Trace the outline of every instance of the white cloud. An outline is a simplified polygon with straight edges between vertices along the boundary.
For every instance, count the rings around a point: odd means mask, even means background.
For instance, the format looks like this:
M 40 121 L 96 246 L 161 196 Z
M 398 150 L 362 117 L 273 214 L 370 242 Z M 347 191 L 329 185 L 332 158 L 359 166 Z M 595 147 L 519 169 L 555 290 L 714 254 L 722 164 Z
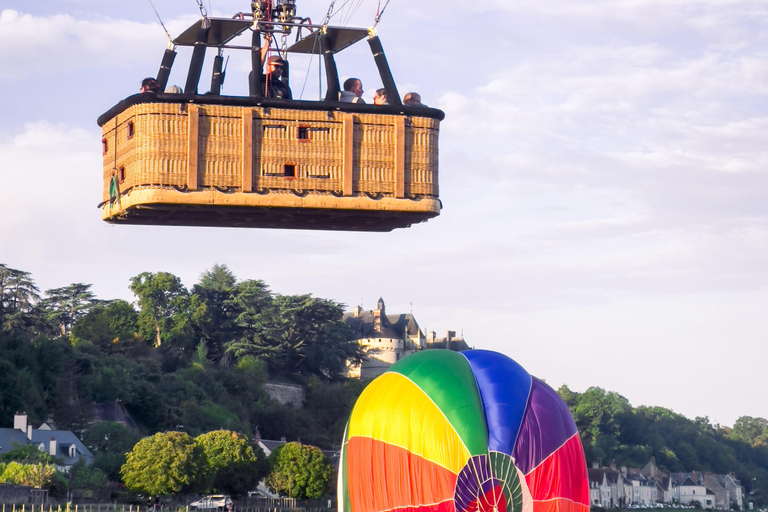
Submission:
M 0 80 L 21 79 L 38 75 L 54 75 L 61 72 L 110 67 L 122 67 L 158 61 L 163 48 L 167 45 L 167 39 L 158 23 L 142 23 L 105 17 L 81 19 L 65 14 L 40 16 L 4 8 L 0 13 Z M 174 35 L 192 22 L 190 17 L 171 21 L 166 24 Z

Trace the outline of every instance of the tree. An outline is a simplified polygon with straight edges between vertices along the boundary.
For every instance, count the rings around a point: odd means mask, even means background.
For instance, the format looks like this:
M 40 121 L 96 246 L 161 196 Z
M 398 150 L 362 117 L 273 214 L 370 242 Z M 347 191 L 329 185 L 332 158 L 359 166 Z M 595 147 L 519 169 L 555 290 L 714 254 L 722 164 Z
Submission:
M 75 283 L 69 286 L 45 291 L 46 298 L 41 301 L 39 305 L 44 319 L 50 324 L 56 327 L 59 333 L 64 336 L 68 335 L 72 327 L 79 318 L 87 314 L 90 309 L 97 303 L 95 296 L 90 290 L 91 284 Z
M 272 467 L 266 482 L 270 489 L 282 495 L 297 499 L 316 498 L 321 498 L 327 493 L 334 471 L 333 466 L 320 449 L 316 447 L 293 442 L 278 447 L 270 456 Z
M 32 320 L 30 316 L 35 304 L 39 301 L 39 290 L 32 279 L 30 273 L 10 268 L 0 263 L 0 328 L 7 331 L 18 328 L 25 328 L 32 324 Z
M 146 338 L 154 340 L 155 347 L 160 347 L 164 341 L 170 340 L 173 336 L 181 334 L 190 327 L 190 321 L 202 312 L 192 311 L 188 292 L 178 277 L 166 272 L 152 273 L 145 272 L 132 279 L 130 288 L 137 297 L 140 310 L 138 317 L 138 323 Z
M 197 436 L 194 441 L 202 447 L 209 469 L 208 492 L 222 492 L 235 495 L 243 494 L 253 489 L 256 485 L 266 474 L 266 458 L 263 453 L 258 447 L 254 450 L 247 438 L 240 434 L 226 430 L 218 430 Z
M 205 305 L 205 311 L 198 323 L 203 338 L 206 343 L 211 359 L 216 362 L 220 362 L 225 352 L 225 343 L 235 337 L 234 331 L 233 316 L 230 311 L 230 305 L 229 301 L 232 291 L 236 288 L 237 280 L 235 276 L 226 265 L 215 264 L 210 270 L 203 273 L 198 284 L 193 287 L 193 293 L 200 298 L 201 302 Z
M 276 313 L 273 306 L 273 298 L 264 281 L 248 280 L 240 283 L 233 289 L 226 304 L 233 327 L 233 335 L 225 344 L 226 354 L 238 360 L 248 356 L 255 357 L 266 361 L 274 358 L 278 348 L 269 344 L 267 335 L 272 327 L 272 321 Z
M 105 473 L 99 468 L 92 466 L 87 466 L 82 458 L 71 469 L 69 474 L 71 483 L 70 488 L 75 489 L 96 490 L 104 488 L 106 486 L 108 479 Z
M 155 435 L 138 442 L 127 456 L 126 462 L 121 469 L 123 481 L 127 488 L 152 495 L 163 495 L 185 491 L 196 492 L 206 480 L 207 466 L 202 448 L 187 434 L 179 432 L 156 433 Z
M 83 441 L 94 454 L 94 459 L 92 467 L 100 469 L 110 481 L 120 481 L 120 470 L 126 461 L 126 453 L 130 451 L 140 439 L 140 435 L 130 430 L 122 424 L 113 422 L 101 422 L 92 425 L 85 434 Z
M 735 421 L 730 437 L 732 439 L 742 441 L 752 446 L 764 446 L 768 447 L 768 419 L 758 417 L 742 416 Z
M 42 463 L 44 464 L 61 463 L 61 461 L 38 449 L 37 445 L 24 445 L 17 443 L 12 443 L 12 449 L 0 456 L 0 461 L 8 463 L 15 462 L 26 465 Z
M 105 304 L 98 304 L 89 310 L 87 314 L 78 319 L 72 328 L 71 335 L 72 345 L 77 345 L 84 342 L 89 342 L 108 354 L 125 353 L 128 349 L 145 343 L 138 332 L 138 314 L 131 304 L 123 300 L 116 300 Z
M 5 483 L 29 486 L 40 489 L 47 486 L 51 481 L 56 472 L 54 467 L 46 463 L 28 464 L 24 464 L 17 462 L 10 462 L 5 467 L 0 478 L 0 483 Z
M 277 314 L 274 320 L 275 324 L 270 333 L 269 345 L 278 348 L 276 360 L 277 366 L 285 373 L 299 373 L 307 375 L 316 375 L 327 380 L 338 380 L 342 378 L 348 361 L 362 362 L 363 348 L 355 341 L 352 331 L 343 321 L 343 306 L 331 300 L 315 298 L 310 295 L 284 296 L 279 294 L 275 299 Z

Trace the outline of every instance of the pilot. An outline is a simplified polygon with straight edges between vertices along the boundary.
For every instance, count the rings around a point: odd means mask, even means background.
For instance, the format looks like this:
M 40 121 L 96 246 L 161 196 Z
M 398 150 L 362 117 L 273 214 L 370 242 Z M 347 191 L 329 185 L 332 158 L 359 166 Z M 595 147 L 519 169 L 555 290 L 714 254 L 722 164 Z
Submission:
M 292 93 L 288 84 L 280 80 L 286 61 L 278 55 L 273 55 L 268 58 L 266 64 L 265 76 L 266 86 L 266 97 L 271 98 L 292 99 Z

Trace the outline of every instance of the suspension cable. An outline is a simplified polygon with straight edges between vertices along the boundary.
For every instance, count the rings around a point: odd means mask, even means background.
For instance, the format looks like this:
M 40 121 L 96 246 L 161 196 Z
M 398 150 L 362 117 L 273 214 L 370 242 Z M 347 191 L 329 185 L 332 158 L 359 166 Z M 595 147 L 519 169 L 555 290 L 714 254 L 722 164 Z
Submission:
M 152 0 L 148 0 L 148 1 L 164 31 L 169 41 L 169 46 L 172 47 L 174 46 L 173 39 L 164 24 L 160 16 L 152 2 Z
M 389 3 L 390 0 L 386 0 L 384 7 L 379 10 L 380 4 L 381 6 L 381 1 L 379 0 L 378 6 L 377 7 L 377 11 L 372 28 L 375 28 Z

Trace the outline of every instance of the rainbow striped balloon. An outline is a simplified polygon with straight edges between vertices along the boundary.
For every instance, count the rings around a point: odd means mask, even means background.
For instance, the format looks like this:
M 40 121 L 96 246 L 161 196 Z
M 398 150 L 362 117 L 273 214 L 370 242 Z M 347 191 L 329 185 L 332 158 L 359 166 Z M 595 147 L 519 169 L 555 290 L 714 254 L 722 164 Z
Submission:
M 357 401 L 347 425 L 342 449 L 338 489 L 339 512 L 589 512 L 589 492 L 585 457 L 576 427 L 568 408 L 552 388 L 529 374 L 513 360 L 499 353 L 482 350 L 470 350 L 459 353 L 446 350 L 429 350 L 414 354 L 398 362 L 368 385 Z

